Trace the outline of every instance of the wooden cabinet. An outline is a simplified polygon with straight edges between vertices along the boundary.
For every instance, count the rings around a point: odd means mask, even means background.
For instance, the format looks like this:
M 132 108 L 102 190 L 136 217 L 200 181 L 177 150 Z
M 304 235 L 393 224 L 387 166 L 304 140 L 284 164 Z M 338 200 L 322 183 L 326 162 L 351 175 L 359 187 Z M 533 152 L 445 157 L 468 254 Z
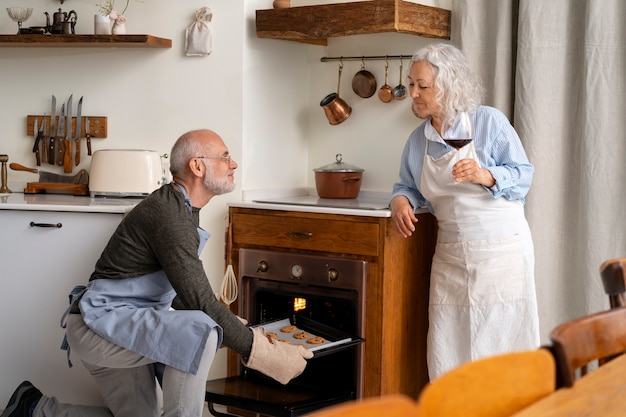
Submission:
M 238 275 L 239 250 L 243 248 L 253 248 L 361 259 L 368 262 L 366 305 L 365 368 L 364 397 L 396 393 L 403 393 L 415 398 L 427 381 L 426 353 L 427 313 L 430 267 L 436 238 L 436 223 L 434 217 L 427 213 L 419 214 L 416 233 L 410 238 L 405 239 L 395 231 L 391 218 L 332 214 L 325 214 L 231 207 L 229 211 L 230 245 L 230 261 Z M 228 375 L 237 374 L 237 357 L 229 351 Z
M 0 404 L 7 404 L 12 391 L 24 380 L 29 380 L 47 395 L 57 397 L 60 401 L 92 405 L 101 405 L 102 401 L 93 379 L 77 357 L 72 356 L 74 367 L 68 368 L 66 351 L 59 349 L 65 332 L 60 327 L 60 318 L 70 302 L 67 295 L 75 285 L 86 284 L 97 260 L 112 233 L 123 218 L 123 213 L 91 213 L 52 211 L 0 210 L 0 235 L 4 243 L 0 246 L 0 281 L 2 289 L 2 301 L 0 305 L 0 332 L 3 341 L 0 347 Z

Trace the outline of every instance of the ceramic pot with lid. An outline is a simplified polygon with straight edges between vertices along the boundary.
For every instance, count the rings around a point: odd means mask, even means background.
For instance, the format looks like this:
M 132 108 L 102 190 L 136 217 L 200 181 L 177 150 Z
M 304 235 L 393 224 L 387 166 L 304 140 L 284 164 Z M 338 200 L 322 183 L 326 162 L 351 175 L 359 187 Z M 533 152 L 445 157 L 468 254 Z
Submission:
M 315 175 L 316 190 L 320 198 L 345 199 L 357 198 L 360 191 L 364 169 L 342 162 L 342 154 L 337 154 L 335 163 L 330 164 L 314 169 Z

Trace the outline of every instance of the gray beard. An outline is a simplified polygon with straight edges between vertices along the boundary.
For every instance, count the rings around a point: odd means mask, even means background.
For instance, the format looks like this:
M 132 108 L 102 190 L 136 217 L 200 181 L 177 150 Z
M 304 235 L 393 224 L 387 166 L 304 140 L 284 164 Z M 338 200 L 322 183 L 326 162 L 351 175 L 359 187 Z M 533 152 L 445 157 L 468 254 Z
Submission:
M 212 167 L 208 164 L 205 164 L 207 167 L 203 183 L 205 189 L 216 195 L 221 195 L 233 191 L 235 184 L 229 182 L 228 177 L 220 179 L 215 178 Z

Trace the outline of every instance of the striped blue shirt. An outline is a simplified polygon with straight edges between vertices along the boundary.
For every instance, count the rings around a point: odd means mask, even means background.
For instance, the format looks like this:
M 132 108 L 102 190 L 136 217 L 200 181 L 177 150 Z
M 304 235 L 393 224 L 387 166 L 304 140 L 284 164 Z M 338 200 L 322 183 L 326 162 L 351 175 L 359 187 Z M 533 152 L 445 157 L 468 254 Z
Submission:
M 519 200 L 523 205 L 531 184 L 534 170 L 533 165 L 529 162 L 519 137 L 506 116 L 494 107 L 480 106 L 472 115 L 474 130 L 473 143 L 476 151 L 479 164 L 491 172 L 496 182 L 494 186 L 490 188 L 484 187 L 494 198 L 503 197 L 510 200 Z M 454 149 L 447 145 L 432 126 L 429 119 L 414 130 L 409 137 L 402 154 L 399 176 L 399 182 L 394 184 L 392 198 L 398 195 L 405 195 L 415 209 L 425 205 L 433 212 L 431 205 L 422 195 L 419 188 L 421 177 L 425 147 L 425 141 L 429 139 L 428 154 L 437 159 Z M 454 137 L 452 131 L 455 125 L 445 135 L 449 137 Z

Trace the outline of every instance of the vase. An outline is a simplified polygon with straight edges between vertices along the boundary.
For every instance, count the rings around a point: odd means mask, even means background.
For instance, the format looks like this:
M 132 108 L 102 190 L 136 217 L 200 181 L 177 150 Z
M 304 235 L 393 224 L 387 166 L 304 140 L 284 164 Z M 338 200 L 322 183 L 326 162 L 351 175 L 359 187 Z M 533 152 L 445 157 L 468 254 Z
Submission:
M 273 7 L 276 9 L 288 8 L 292 5 L 290 5 L 290 0 L 274 0 L 273 3 Z
M 125 27 L 126 18 L 122 16 L 119 16 L 114 22 L 112 27 L 111 29 L 111 33 L 115 35 L 121 35 L 126 34 L 126 25 Z
M 111 35 L 111 28 L 109 16 L 105 16 L 97 14 L 94 17 L 94 34 L 99 35 Z

